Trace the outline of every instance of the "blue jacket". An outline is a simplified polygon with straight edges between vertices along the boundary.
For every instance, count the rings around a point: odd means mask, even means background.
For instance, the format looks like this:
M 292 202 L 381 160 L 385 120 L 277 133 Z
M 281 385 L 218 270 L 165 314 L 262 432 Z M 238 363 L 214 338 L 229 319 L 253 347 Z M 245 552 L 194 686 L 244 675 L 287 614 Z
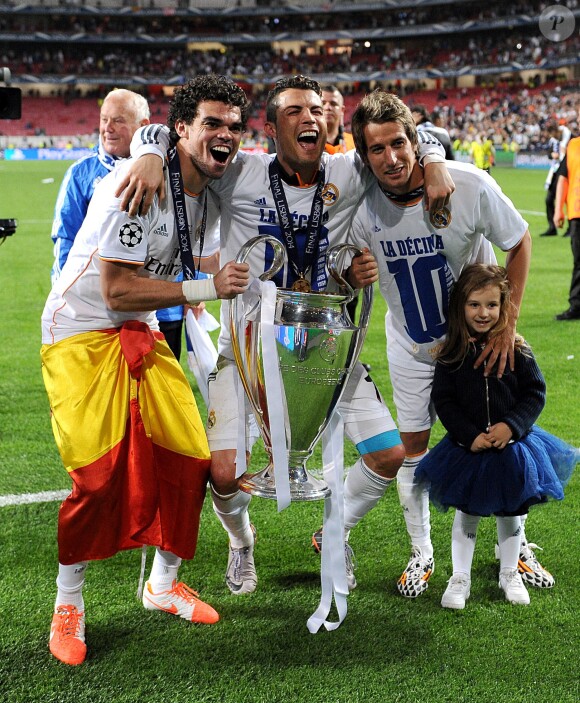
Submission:
M 56 202 L 51 236 L 54 243 L 54 254 L 55 258 L 51 274 L 52 283 L 58 278 L 65 263 L 75 238 L 84 220 L 96 186 L 115 166 L 116 159 L 105 152 L 100 143 L 91 154 L 80 159 L 70 166 L 66 172 L 60 188 Z

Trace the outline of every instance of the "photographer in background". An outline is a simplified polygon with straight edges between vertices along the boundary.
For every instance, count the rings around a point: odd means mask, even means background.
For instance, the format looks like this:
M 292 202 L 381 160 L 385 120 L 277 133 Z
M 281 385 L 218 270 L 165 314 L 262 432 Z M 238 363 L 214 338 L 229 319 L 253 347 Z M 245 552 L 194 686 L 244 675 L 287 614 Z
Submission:
M 20 88 L 0 87 L 0 119 L 21 119 L 21 107 L 22 101 Z M 9 218 L 7 219 L 0 219 L 0 245 L 4 242 L 7 237 L 15 233 L 17 226 L 17 220 Z M 3 66 L 0 70 L 0 82 L 4 82 L 8 86 L 11 79 L 11 71 Z M 3 157 L 1 150 L 0 157 Z

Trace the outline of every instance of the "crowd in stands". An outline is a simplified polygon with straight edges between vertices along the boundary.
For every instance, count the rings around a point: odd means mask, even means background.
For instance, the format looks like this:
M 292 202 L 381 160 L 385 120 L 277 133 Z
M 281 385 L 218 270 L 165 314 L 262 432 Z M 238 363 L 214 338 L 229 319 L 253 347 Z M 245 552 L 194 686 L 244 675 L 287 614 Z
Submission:
M 141 12 L 137 5 L 132 13 L 112 14 L 60 14 L 56 25 L 54 15 L 35 12 L 32 2 L 30 13 L 4 14 L 0 19 L 0 31 L 21 32 L 39 31 L 82 32 L 102 34 L 124 34 L 129 27 L 131 33 L 176 36 L 184 33 L 204 35 L 247 33 L 264 34 L 318 32 L 365 29 L 414 27 L 436 23 L 485 22 L 505 18 L 506 22 L 518 16 L 535 17 L 552 3 L 541 0 L 519 0 L 509 3 L 491 0 L 484 5 L 478 2 L 461 2 L 459 12 L 457 3 L 449 3 L 400 7 L 376 2 L 376 9 L 366 9 L 373 0 L 367 0 L 367 6 L 357 12 L 356 4 L 351 3 L 341 13 L 339 5 L 321 1 L 310 2 L 304 11 L 285 13 L 278 2 L 269 3 L 273 10 L 264 9 L 263 14 L 222 13 L 219 6 L 205 5 L 203 14 L 189 15 L 168 12 L 161 6 L 158 14 Z M 58 8 L 74 8 L 80 6 L 64 2 Z M 577 0 L 569 0 L 566 5 L 571 9 L 577 5 Z M 175 2 L 175 9 L 188 9 Z M 111 9 L 110 3 L 102 12 L 106 12 Z M 98 0 L 91 4 L 99 8 Z M 318 7 L 319 12 L 314 12 L 312 6 Z M 11 5 L 4 0 L 0 4 Z M 11 3 L 20 7 L 23 3 Z M 220 19 L 216 24 L 216 14 Z
M 536 16 L 551 3 L 544 0 L 516 0 L 513 4 L 492 0 L 485 4 L 467 1 L 409 7 L 382 4 L 381 9 L 342 12 L 340 2 L 310 3 L 306 13 L 296 13 L 274 3 L 260 2 L 265 11 L 242 10 L 215 17 L 223 3 L 203 5 L 208 12 L 185 16 L 178 11 L 187 9 L 191 3 L 145 0 L 137 3 L 124 0 L 92 3 L 98 11 L 82 13 L 80 3 L 61 1 L 53 13 L 41 9 L 57 2 L 42 0 L 34 8 L 0 13 L 0 65 L 9 66 L 16 81 L 21 74 L 57 79 L 70 75 L 94 80 L 104 76 L 130 88 L 134 78 L 149 84 L 180 81 L 208 71 L 231 76 L 247 88 L 256 107 L 250 122 L 253 138 L 261 142 L 260 128 L 264 118 L 259 108 L 271 82 L 281 74 L 302 73 L 315 76 L 329 73 L 359 75 L 383 71 L 394 74 L 392 79 L 379 84 L 403 97 L 407 103 L 427 103 L 450 133 L 458 149 L 466 149 L 475 138 L 489 138 L 497 148 L 534 150 L 543 148 L 542 126 L 553 117 L 575 123 L 574 95 L 561 83 L 542 86 L 547 77 L 539 72 L 522 87 L 517 72 L 491 79 L 481 74 L 475 88 L 421 93 L 428 85 L 419 77 L 410 83 L 398 77 L 425 69 L 458 70 L 466 67 L 505 66 L 511 63 L 543 65 L 549 59 L 569 58 L 571 64 L 580 61 L 580 37 L 577 32 L 565 41 L 548 41 L 538 30 Z M 58 118 L 59 107 L 48 109 L 29 104 L 20 125 L 0 125 L 0 131 L 25 138 L 67 136 L 67 128 L 83 142 L 94 138 L 95 98 L 101 97 L 110 87 L 95 85 L 93 92 L 81 94 L 92 97 L 86 111 L 75 87 L 55 87 L 52 98 L 62 97 L 64 112 L 72 100 L 76 101 L 75 117 Z M 437 23 L 437 28 L 426 38 L 403 30 L 397 38 L 353 42 L 345 48 L 332 41 L 303 45 L 299 53 L 278 49 L 266 38 L 328 31 L 368 29 L 370 34 L 380 28 L 424 28 Z M 166 40 L 194 35 L 222 35 L 224 43 L 221 50 L 188 50 L 185 38 L 170 45 Z M 355 103 L 371 86 L 364 77 L 340 86 L 345 95 L 347 124 Z M 164 122 L 167 104 L 160 92 L 149 85 L 142 90 L 152 104 L 154 118 Z M 83 34 L 108 41 L 45 42 L 35 32 L 73 36 Z M 506 19 L 495 31 L 466 30 L 466 24 L 501 19 Z M 264 43 L 247 45 L 235 41 L 243 33 L 266 36 Z M 155 37 L 155 42 L 130 44 L 124 38 Z M 33 83 L 23 88 L 25 99 L 33 99 L 37 93 Z M 527 26 L 509 20 L 526 14 L 531 20 Z M 126 7 L 125 14 L 106 14 L 108 8 Z M 441 32 L 441 23 L 453 23 L 455 31 Z M 569 0 L 565 5 L 574 11 L 578 0 Z M 160 12 L 139 12 L 140 8 L 157 8 Z M 18 41 L 2 39 L 9 35 L 21 35 Z M 555 68 L 548 80 L 561 78 Z M 76 6 L 78 13 L 68 11 Z
M 548 148 L 545 127 L 554 120 L 567 124 L 574 134 L 579 133 L 580 83 L 576 81 L 566 85 L 549 84 L 537 89 L 520 86 L 497 85 L 483 88 L 407 92 L 403 97 L 407 105 L 423 104 L 437 121 L 450 132 L 455 150 L 469 154 L 472 142 L 479 138 L 491 140 L 495 149 L 515 152 L 521 150 L 543 152 Z M 98 103 L 96 99 L 76 98 L 62 98 L 52 98 L 50 110 L 46 108 L 47 98 L 25 98 L 21 123 L 3 122 L 0 126 L 0 136 L 3 131 L 11 136 L 0 137 L 1 145 L 75 147 L 94 143 L 97 136 Z M 261 130 L 265 117 L 261 109 L 262 101 L 260 95 L 253 98 L 254 110 L 245 139 L 246 148 L 261 148 L 266 140 Z M 148 96 L 152 109 L 152 116 L 155 121 L 165 122 L 168 102 L 162 97 Z M 345 121 L 348 129 L 351 113 L 363 94 L 359 92 L 345 96 Z M 77 136 L 67 137 L 67 128 Z M 49 115 L 56 121 L 49 123 Z
M 490 139 L 496 149 L 515 151 L 541 151 L 546 149 L 548 139 L 545 130 L 546 125 L 553 120 L 561 120 L 574 131 L 578 132 L 578 110 L 580 106 L 580 90 L 578 84 L 568 87 L 555 86 L 533 91 L 526 88 L 514 92 L 494 89 L 483 90 L 475 99 L 466 104 L 462 110 L 456 110 L 452 103 L 442 101 L 433 110 L 439 117 L 443 126 L 447 128 L 458 150 L 467 150 L 470 142 L 478 136 Z
M 205 70 L 235 76 L 258 77 L 294 73 L 401 71 L 434 67 L 443 70 L 467 66 L 500 65 L 515 61 L 536 63 L 564 56 L 577 60 L 580 50 L 580 39 L 576 33 L 566 41 L 550 42 L 539 31 L 535 18 L 548 3 L 539 1 L 506 3 L 493 0 L 482 7 L 481 3 L 462 2 L 459 16 L 457 3 L 403 8 L 382 6 L 381 11 L 324 12 L 313 14 L 224 15 L 219 17 L 204 14 L 184 17 L 170 14 L 151 15 L 135 12 L 128 14 L 46 14 L 4 13 L 0 15 L 0 36 L 5 33 L 7 38 L 0 42 L 0 61 L 11 68 L 13 74 L 94 76 L 100 74 L 112 76 L 137 75 L 146 78 L 179 74 L 188 78 Z M 275 49 L 269 42 L 283 35 L 286 40 L 310 32 L 317 38 L 324 31 L 367 29 L 370 41 L 356 40 L 348 47 L 337 48 L 335 41 L 318 47 L 312 43 L 297 53 Z M 422 36 L 402 33 L 390 39 L 373 38 L 379 28 L 411 27 L 416 32 L 436 23 L 427 43 Z M 194 35 L 201 39 L 210 36 L 220 38 L 226 48 L 214 51 L 187 51 L 187 44 Z M 478 30 L 477 21 L 506 20 L 491 32 Z M 261 43 L 248 46 L 239 43 L 239 37 L 249 34 L 262 36 Z M 45 41 L 37 34 L 74 38 L 70 43 Z M 524 14 L 530 22 L 526 26 L 510 25 L 510 19 Z M 104 41 L 84 43 L 80 35 Z M 441 23 L 453 23 L 453 29 L 444 31 Z M 134 40 L 145 35 L 148 41 L 135 45 Z M 468 22 L 472 32 L 464 32 Z
M 549 59 L 568 56 L 575 62 L 580 54 L 580 35 L 572 36 L 567 41 L 557 42 L 542 41 L 538 36 L 498 32 L 491 34 L 466 36 L 449 35 L 429 43 L 414 41 L 375 43 L 368 47 L 355 43 L 350 50 L 339 53 L 323 53 L 323 48 L 313 54 L 304 49 L 299 55 L 286 51 L 276 51 L 267 46 L 231 47 L 225 50 L 193 51 L 177 48 L 128 47 L 121 45 L 96 46 L 91 44 L 57 45 L 24 45 L 18 51 L 13 46 L 0 56 L 1 65 L 10 66 L 15 77 L 21 74 L 60 76 L 74 74 L 80 77 L 109 76 L 137 76 L 147 79 L 179 75 L 188 78 L 203 72 L 213 72 L 236 77 L 258 79 L 290 73 L 318 74 L 331 72 L 342 73 L 370 73 L 378 70 L 396 72 L 428 68 L 443 70 L 472 66 L 504 65 L 513 62 L 538 64 Z

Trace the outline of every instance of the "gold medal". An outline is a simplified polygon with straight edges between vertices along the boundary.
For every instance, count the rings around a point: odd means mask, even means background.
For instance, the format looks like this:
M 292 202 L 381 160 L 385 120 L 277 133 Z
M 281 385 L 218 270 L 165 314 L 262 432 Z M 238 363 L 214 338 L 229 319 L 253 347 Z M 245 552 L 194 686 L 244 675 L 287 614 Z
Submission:
M 309 283 L 305 278 L 301 276 L 294 282 L 292 286 L 292 290 L 297 292 L 308 293 L 311 291 L 311 287 Z

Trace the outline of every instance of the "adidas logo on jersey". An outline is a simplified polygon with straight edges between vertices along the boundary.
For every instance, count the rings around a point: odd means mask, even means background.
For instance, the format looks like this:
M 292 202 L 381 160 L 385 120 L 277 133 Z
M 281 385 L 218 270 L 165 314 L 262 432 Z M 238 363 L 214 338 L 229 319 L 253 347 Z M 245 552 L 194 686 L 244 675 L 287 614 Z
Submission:
M 267 204 L 265 196 L 254 201 L 254 205 L 255 204 L 259 206 L 264 206 Z
M 167 237 L 169 236 L 167 226 L 164 222 L 159 228 L 154 229 L 153 233 L 160 236 Z
M 374 227 L 374 232 L 376 233 L 381 231 L 381 228 L 376 225 Z

